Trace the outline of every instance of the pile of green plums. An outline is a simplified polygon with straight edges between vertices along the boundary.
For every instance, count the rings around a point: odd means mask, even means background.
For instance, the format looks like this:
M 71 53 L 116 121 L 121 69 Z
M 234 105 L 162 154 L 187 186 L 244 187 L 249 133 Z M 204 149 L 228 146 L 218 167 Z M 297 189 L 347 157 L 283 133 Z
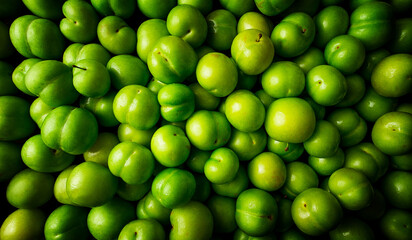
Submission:
M 412 239 L 412 0 L 0 0 L 0 240 L 7 240 L 89 240 L 132 240 L 274 239 L 285 240 L 308 239 Z

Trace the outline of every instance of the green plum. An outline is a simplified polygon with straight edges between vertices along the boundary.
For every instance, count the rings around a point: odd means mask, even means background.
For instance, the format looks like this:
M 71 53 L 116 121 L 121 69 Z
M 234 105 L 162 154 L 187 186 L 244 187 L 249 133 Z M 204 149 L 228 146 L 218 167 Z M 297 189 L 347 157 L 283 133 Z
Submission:
M 234 180 L 238 171 L 239 167 L 239 160 L 236 154 L 229 148 L 222 147 L 214 150 L 211 154 L 209 159 L 205 162 L 204 167 L 204 173 L 206 177 L 211 183 L 218 184 L 222 184 L 227 183 Z
M 305 13 L 301 12 L 296 12 L 290 14 L 282 19 L 280 23 L 276 25 L 271 34 L 271 41 L 273 42 L 276 54 L 282 57 L 289 58 L 296 57 L 305 52 L 309 48 L 315 37 L 315 24 L 311 16 Z
M 261 100 L 264 105 L 266 111 L 268 109 L 270 105 L 270 104 L 276 99 L 271 96 L 265 91 L 262 89 L 260 89 L 255 92 L 254 92 L 257 97 Z
M 350 108 L 339 108 L 329 113 L 326 120 L 330 122 L 337 127 L 341 136 L 341 140 L 340 147 L 348 147 L 353 146 L 361 142 L 367 135 L 368 127 L 365 120 L 361 117 L 359 115 L 354 109 Z
M 170 10 L 167 17 L 166 23 L 168 32 L 172 35 L 180 37 L 188 43 L 194 48 L 200 47 L 206 39 L 208 31 L 207 23 L 205 18 L 202 14 L 197 8 L 186 4 L 178 5 Z
M 189 87 L 192 91 L 194 93 L 195 101 L 195 109 L 198 110 L 202 110 L 200 109 L 207 110 L 216 110 L 220 102 L 220 98 L 215 96 L 210 93 L 197 82 L 189 85 Z
M 93 41 L 97 36 L 97 27 L 99 18 L 95 10 L 92 5 L 85 1 L 80 1 L 70 0 L 65 2 L 62 7 L 62 11 L 65 17 L 60 22 L 60 30 L 64 36 L 68 39 L 73 42 L 84 43 L 88 43 Z
M 27 58 L 37 57 L 43 59 L 59 59 L 62 57 L 64 50 L 64 38 L 57 25 L 50 20 L 31 15 L 24 15 L 14 20 L 10 27 L 10 38 L 13 45 L 20 54 Z
M 238 157 L 240 161 L 248 161 L 250 160 L 262 152 L 265 148 L 267 144 L 267 135 L 263 127 L 258 130 L 254 132 L 243 132 L 238 130 L 234 128 L 232 130 L 231 136 L 228 143 L 227 142 L 227 147 L 234 151 Z
M 124 54 L 130 54 L 135 52 L 137 41 L 137 36 L 135 30 L 128 25 L 123 19 L 117 16 L 108 16 L 102 19 L 101 19 L 97 26 L 97 35 L 98 39 L 102 46 L 106 48 L 110 52 L 117 55 Z
M 269 151 L 274 153 L 281 157 L 284 162 L 291 162 L 297 160 L 304 152 L 304 148 L 302 143 L 292 143 L 279 141 L 269 137 L 267 143 L 267 148 Z
M 196 53 L 189 43 L 188 43 L 181 38 L 176 36 L 165 36 L 158 39 L 155 45 L 151 49 L 147 57 L 147 63 L 150 73 L 158 80 L 165 83 L 179 83 L 184 81 L 184 80 L 195 72 L 198 59 Z
M 375 239 L 375 235 L 371 227 L 365 222 L 355 217 L 344 217 L 341 222 L 336 228 L 329 232 L 329 236 L 331 240 L 352 239 L 360 239 L 371 240 Z
M 301 193 L 306 190 L 310 188 L 317 188 L 319 184 L 319 178 L 315 171 L 307 164 L 299 161 L 295 161 L 290 163 L 286 164 L 286 179 L 280 191 L 283 194 L 289 199 L 293 200 Z
M 77 165 L 76 166 L 75 164 L 68 167 L 59 173 L 55 181 L 53 191 L 54 197 L 59 203 L 64 204 L 76 206 L 78 206 L 78 204 L 76 204 L 70 199 L 66 190 L 68 189 L 67 186 L 67 180 L 70 174 Z
M 214 5 L 213 0 L 178 0 L 177 3 L 179 5 L 185 4 L 190 5 L 197 8 L 202 14 L 206 16 L 208 14 L 212 11 L 213 5 Z
M 165 231 L 162 226 L 159 222 L 153 219 L 137 219 L 139 220 L 134 220 L 126 224 L 123 228 L 119 234 L 118 239 L 121 240 L 125 240 L 132 239 L 137 237 L 137 239 L 145 239 L 164 240 L 166 239 L 166 235 Z
M 91 3 L 98 13 L 104 16 L 106 16 L 113 15 L 118 16 L 124 19 L 127 19 L 131 17 L 135 11 L 137 6 L 137 1 L 133 0 L 117 0 L 113 1 L 105 0 L 91 0 Z
M 187 136 L 193 146 L 201 150 L 205 150 L 207 151 L 216 149 L 225 145 L 229 141 L 231 134 L 231 128 L 230 124 L 223 113 L 215 111 L 199 110 L 194 113 L 186 122 L 186 126 L 185 127 Z
M 229 233 L 234 231 L 237 227 L 235 219 L 236 205 L 236 200 L 232 198 L 216 195 L 212 195 L 207 201 L 207 206 L 212 213 L 213 217 L 214 232 L 221 233 Z
M 87 225 L 88 229 L 91 234 L 95 239 L 104 240 L 108 240 L 113 239 L 118 237 L 121 231 L 125 225 L 135 219 L 136 215 L 133 204 L 124 200 L 120 198 L 115 197 L 109 201 L 101 206 L 93 207 L 89 212 L 87 216 Z
M 171 240 L 175 240 L 184 238 L 188 240 L 206 240 L 211 238 L 213 231 L 214 222 L 213 221 L 213 216 L 211 212 L 207 206 L 199 202 L 195 201 L 191 201 L 184 206 L 178 207 L 173 209 L 170 215 L 170 222 L 172 226 L 172 230 L 170 231 L 169 238 Z
M 171 209 L 164 207 L 153 195 L 151 191 L 150 191 L 138 202 L 137 206 L 136 211 L 138 219 L 153 219 L 157 221 L 163 225 L 164 226 L 170 226 L 170 217 Z
M 150 179 L 145 182 L 140 184 L 128 184 L 123 181 L 119 181 L 118 189 L 117 190 L 116 194 L 121 198 L 128 201 L 138 201 L 142 199 L 150 190 L 151 186 L 152 178 L 148 178 Z
M 286 167 L 284 162 L 279 156 L 274 153 L 270 152 L 263 152 L 258 155 L 249 162 L 248 167 L 248 175 L 251 182 L 254 186 L 260 189 L 267 191 L 276 191 L 282 187 L 286 180 Z
M 339 107 L 349 107 L 354 105 L 360 101 L 364 96 L 366 91 L 366 87 L 365 80 L 358 74 L 351 74 L 353 75 L 346 76 L 347 90 L 347 91 L 343 99 L 335 106 Z
M 392 53 L 407 53 L 412 54 L 412 49 L 411 45 L 412 41 L 412 18 L 399 18 L 395 20 L 394 26 L 395 30 L 394 31 L 394 36 L 388 44 L 388 47 Z
M 326 62 L 330 65 L 335 67 L 344 74 L 346 75 L 355 73 L 362 65 L 364 61 L 366 52 L 364 47 L 361 41 L 355 37 L 348 35 L 340 35 L 335 37 L 328 42 L 325 47 L 324 53 Z
M 412 209 L 411 198 L 412 200 L 412 189 L 408 183 L 412 180 L 412 176 L 411 172 L 405 171 L 401 171 L 397 170 L 395 171 L 391 171 L 382 178 L 380 189 L 382 190 L 382 193 L 387 201 L 390 205 L 396 208 L 408 210 Z
M 255 3 L 258 9 L 264 14 L 268 16 L 275 16 L 281 13 L 291 6 L 295 1 L 296 0 L 289 0 L 291 1 L 283 0 L 271 0 L 267 1 L 261 0 L 255 0 Z
M 172 122 L 177 122 L 187 120 L 193 113 L 195 109 L 195 97 L 193 92 L 186 84 L 172 83 L 174 84 L 169 84 L 159 90 L 157 97 L 160 105 L 160 113 L 163 119 Z
M 373 199 L 374 193 L 374 189 L 371 183 L 366 176 L 361 172 L 354 169 L 344 167 L 337 170 L 333 173 L 331 175 L 328 182 L 328 186 L 331 192 L 339 201 L 343 208 L 350 210 L 358 210 L 362 209 L 366 207 L 370 204 Z
M 369 142 L 363 142 L 356 145 L 345 150 L 345 162 L 344 167 L 355 169 L 365 174 L 372 183 L 376 182 L 380 178 L 385 175 L 385 174 L 389 168 L 389 160 L 388 156 L 379 150 L 373 143 Z
M 338 149 L 341 139 L 340 133 L 337 127 L 331 123 L 325 120 L 321 120 L 316 122 L 316 126 L 314 131 L 310 138 L 306 140 L 303 144 L 304 148 L 309 155 L 316 157 L 330 157 L 334 155 Z
M 199 84 L 212 95 L 216 97 L 225 97 L 234 91 L 238 82 L 238 71 L 235 63 L 228 57 L 224 54 L 219 52 L 211 52 L 202 57 L 199 61 L 196 68 L 196 77 Z M 225 78 L 224 82 L 220 81 Z
M 219 184 L 212 184 L 212 188 L 216 194 L 223 196 L 234 198 L 237 198 L 239 195 L 241 193 L 247 189 L 249 185 L 249 179 L 247 175 L 247 171 L 243 165 L 239 165 L 239 169 L 234 179 L 231 181 L 227 183 Z
M 343 74 L 336 68 L 330 65 L 320 65 L 313 68 L 307 73 L 306 78 L 306 89 L 310 97 L 317 103 L 324 106 L 332 106 L 337 104 L 342 101 L 345 96 L 347 92 L 347 83 L 345 78 Z
M 233 13 L 236 17 L 241 17 L 242 15 L 255 9 L 256 7 L 254 0 L 219 0 L 219 1 L 223 8 L 227 9 L 228 10 Z
M 149 129 L 145 130 L 140 130 L 133 127 L 129 124 L 124 123 L 126 124 L 120 124 L 118 128 L 117 134 L 121 142 L 129 141 L 138 143 L 150 149 L 150 145 L 151 139 L 154 133 L 157 129 L 157 127 L 155 126 Z
M 370 82 L 372 73 L 376 65 L 383 59 L 390 55 L 389 51 L 383 48 L 379 48 L 379 49 L 371 51 L 367 51 L 365 57 L 364 63 L 358 71 L 359 74 L 364 78 L 366 82 Z
M 283 98 L 275 100 L 269 107 L 266 113 L 265 126 L 266 131 L 271 138 L 280 141 L 294 143 L 301 143 L 307 140 L 313 133 L 315 129 L 316 120 L 314 111 L 307 101 L 300 98 L 292 97 L 288 98 Z
M 90 208 L 100 206 L 110 201 L 114 196 L 118 187 L 118 179 L 111 173 L 109 169 L 95 162 L 82 162 L 74 167 L 68 174 L 65 186 L 67 195 L 69 200 L 76 205 Z
M 31 103 L 30 108 L 30 116 L 36 123 L 39 128 L 41 128 L 42 125 L 44 120 L 50 111 L 51 112 L 54 108 L 48 105 L 40 98 L 37 98 Z
M 241 71 L 248 75 L 257 75 L 261 73 L 267 69 L 270 65 L 274 57 L 275 52 L 275 48 L 269 36 L 259 30 L 255 29 L 249 29 L 241 32 L 237 34 L 232 43 L 231 48 L 231 55 Z
M 22 159 L 26 166 L 27 166 L 33 170 L 40 172 L 59 172 L 70 166 L 75 159 L 75 156 L 67 153 L 61 150 L 55 150 L 48 147 L 44 143 L 40 134 L 38 134 L 29 138 L 23 145 L 21 151 L 21 155 Z
M 392 21 L 393 15 L 392 6 L 388 3 L 380 1 L 370 1 L 372 2 L 367 2 L 361 5 L 352 12 L 350 16 L 350 24 L 348 29 L 347 34 L 355 37 L 361 41 L 367 51 L 372 50 L 378 49 L 384 45 L 391 39 L 392 33 Z
M 378 63 L 375 67 L 372 72 L 371 78 L 371 82 L 372 86 L 377 93 L 385 97 L 401 97 L 411 92 L 412 86 L 412 78 L 410 77 L 412 73 L 412 69 L 409 67 L 412 63 L 412 54 L 394 54 L 385 58 Z
M 34 14 L 38 16 L 43 18 L 56 19 L 60 19 L 63 17 L 62 12 L 62 5 L 63 5 L 65 1 L 63 0 L 56 0 L 58 1 L 50 0 L 36 0 L 32 1 L 26 0 L 22 0 L 22 1 L 27 8 Z
M 412 123 L 412 114 L 401 112 L 393 111 L 395 112 L 389 112 L 383 115 L 377 119 L 373 126 L 371 135 L 373 143 L 377 146 L 376 147 L 384 153 L 390 155 L 400 155 L 408 153 L 412 150 L 412 137 L 411 133 Z
M 12 74 L 12 80 L 14 84 L 19 90 L 27 95 L 34 96 L 36 96 L 28 90 L 26 84 L 25 77 L 30 68 L 37 63 L 42 61 L 41 59 L 37 58 L 28 58 L 24 60 L 14 68 L 14 70 Z
M 412 233 L 411 229 L 412 221 L 412 215 L 410 211 L 402 210 L 394 208 L 390 208 L 382 217 L 379 221 L 379 226 L 383 235 L 388 238 L 397 239 L 408 239 Z
M 151 49 L 156 43 L 158 39 L 164 36 L 170 35 L 167 29 L 166 21 L 162 19 L 148 19 L 140 24 L 137 30 L 137 44 L 136 48 L 137 54 L 142 61 L 146 63 L 149 52 L 150 53 Z
M 177 167 L 181 165 L 188 159 L 190 152 L 191 146 L 189 140 L 182 129 L 176 126 L 172 125 L 164 125 L 156 130 L 153 135 L 151 141 L 151 150 L 156 160 L 161 164 L 166 167 Z
M 154 171 L 155 165 L 155 160 L 151 151 L 145 147 L 137 143 L 131 142 L 121 142 L 114 147 L 110 152 L 108 159 L 108 167 L 112 174 L 120 178 L 128 184 L 141 184 L 147 181 L 152 175 Z
M 0 183 L 5 182 L 9 180 L 16 174 L 22 170 L 26 167 L 22 160 L 21 155 L 21 150 L 22 146 L 19 144 L 13 142 L 5 141 L 0 141 Z
M 344 151 L 340 148 L 339 147 L 335 154 L 329 157 L 319 157 L 309 156 L 308 159 L 308 163 L 315 171 L 318 175 L 323 176 L 329 176 L 338 169 L 343 167 L 345 162 L 345 155 Z
M 238 33 L 245 30 L 250 29 L 256 29 L 261 31 L 267 35 L 269 36 L 271 34 L 274 27 L 273 24 L 268 17 L 262 14 L 257 12 L 252 11 L 244 14 L 239 18 L 239 21 L 237 27 L 237 31 Z
M 319 11 L 313 19 L 316 27 L 316 33 L 315 38 L 313 43 L 316 47 L 323 48 L 327 45 L 329 41 L 335 37 L 340 35 L 345 34 L 349 26 L 349 15 L 345 8 L 336 5 L 332 5 L 325 8 Z
M 153 19 L 166 19 L 167 16 L 171 9 L 177 5 L 177 0 L 137 0 L 137 5 L 140 11 L 147 17 Z
M 71 67 L 79 61 L 85 59 L 89 59 L 98 61 L 104 65 L 106 65 L 110 59 L 111 58 L 110 54 L 102 45 L 95 43 L 84 44 L 80 43 L 71 43 L 66 49 L 63 54 L 63 63 L 70 67 Z
M 41 136 L 44 142 L 48 147 L 56 150 L 60 149 L 70 154 L 75 155 L 83 154 L 88 149 L 96 142 L 98 135 L 98 124 L 96 118 L 87 110 L 65 105 L 67 106 L 61 106 L 54 109 L 49 113 L 45 119 L 41 128 Z
M 323 52 L 318 48 L 310 46 L 306 51 L 295 58 L 293 60 L 303 71 L 306 74 L 313 68 L 320 65 L 325 65 L 326 63 Z
M 160 117 L 160 107 L 155 94 L 151 92 L 148 88 L 138 85 L 128 85 L 119 90 L 116 95 L 113 102 L 113 111 L 116 118 L 120 123 L 128 123 L 134 128 L 141 130 L 146 130 L 151 128 L 155 126 L 158 121 Z
M 229 50 L 231 46 L 233 40 L 237 34 L 236 28 L 238 23 L 236 17 L 229 11 L 225 9 L 218 9 L 213 11 L 206 16 L 207 25 L 208 27 L 208 31 L 206 39 L 206 43 L 214 49 L 218 51 L 222 51 Z
M 319 188 L 309 188 L 297 196 L 293 202 L 291 207 L 292 217 L 295 224 L 302 232 L 311 236 L 318 236 L 324 234 L 333 229 L 339 224 L 343 216 L 343 211 L 338 201 L 331 193 Z
M 116 118 L 113 112 L 113 104 L 116 93 L 115 91 L 109 90 L 110 91 L 100 98 L 86 97 L 85 96 L 81 97 L 79 102 L 81 107 L 93 113 L 100 126 L 107 127 L 113 127 L 119 125 L 119 121 Z
M 259 130 L 262 126 L 265 120 L 265 109 L 263 103 L 257 98 L 255 94 L 248 90 L 237 90 L 232 93 L 226 98 L 225 107 L 225 113 L 226 117 L 231 125 L 235 128 L 240 131 L 247 132 L 253 132 Z
M 267 192 L 263 190 L 254 188 L 250 188 L 242 192 L 239 196 L 236 201 L 236 206 L 235 219 L 238 227 L 246 233 L 253 236 L 261 236 L 273 231 L 277 221 L 278 215 L 278 208 L 276 200 Z
M 107 68 L 110 75 L 111 82 L 113 87 L 119 90 L 124 87 L 128 85 L 139 85 L 146 86 L 149 80 L 150 74 L 146 64 L 141 60 L 137 57 L 130 55 L 117 55 L 112 57 L 107 64 Z
M 17 209 L 7 216 L 1 225 L 0 234 L 1 239 L 17 239 L 26 240 L 43 239 L 44 235 L 43 231 L 46 220 L 47 217 L 43 211 L 37 208 L 33 208 L 31 209 Z
M 117 136 L 113 133 L 109 132 L 100 132 L 94 145 L 87 150 L 87 151 L 83 153 L 83 157 L 85 161 L 88 161 L 95 162 L 107 167 L 108 165 L 108 161 L 109 155 L 112 149 L 118 144 L 119 144 L 119 140 Z
M 361 99 L 355 106 L 356 110 L 359 114 L 365 120 L 369 122 L 374 122 L 380 117 L 384 114 L 395 110 L 395 107 L 398 102 L 397 98 L 385 97 L 379 94 L 370 86 L 368 86 L 363 97 Z
M 78 92 L 84 96 L 94 98 L 99 98 L 104 96 L 110 89 L 111 81 L 109 73 L 106 66 L 95 60 L 84 59 L 77 62 L 73 67 L 73 86 Z
M 53 210 L 47 218 L 44 227 L 44 236 L 48 239 L 68 239 L 73 238 L 85 240 L 90 237 L 89 231 L 87 225 L 87 217 L 90 209 L 69 205 L 61 205 Z
M 14 96 L 0 96 L 0 138 L 1 141 L 12 141 L 30 137 L 36 129 L 36 123 L 31 119 L 30 114 L 30 103 L 25 99 L 20 97 Z
M 305 76 L 304 71 L 300 68 L 298 64 L 290 61 L 276 61 L 269 66 L 269 68 L 264 71 L 262 75 L 261 80 L 262 87 L 268 94 L 274 98 L 295 97 L 299 96 L 303 91 L 305 87 Z
M 52 199 L 53 193 L 53 187 L 55 179 L 52 174 L 48 173 L 43 173 L 27 168 L 21 171 L 15 175 L 13 177 L 7 185 L 6 194 L 7 201 L 13 206 L 17 208 L 35 208 L 40 207 L 44 205 Z
M 166 168 L 157 174 L 152 183 L 152 188 L 151 188 L 153 196 L 157 200 L 166 208 L 173 209 L 184 206 L 189 203 L 193 196 L 195 192 L 196 184 L 193 174 L 186 170 L 175 168 Z
M 40 97 L 46 104 L 52 107 L 57 107 L 63 105 L 73 104 L 78 99 L 79 94 L 74 87 L 72 69 L 61 62 L 56 60 L 44 60 L 33 65 L 26 74 L 24 81 L 25 81 L 27 89 L 36 96 Z

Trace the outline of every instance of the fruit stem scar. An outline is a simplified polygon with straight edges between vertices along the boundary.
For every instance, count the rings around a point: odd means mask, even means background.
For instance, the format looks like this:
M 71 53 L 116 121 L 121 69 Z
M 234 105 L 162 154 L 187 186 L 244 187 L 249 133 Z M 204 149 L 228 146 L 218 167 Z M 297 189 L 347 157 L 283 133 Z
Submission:
M 304 33 L 308 30 L 304 28 L 303 28 L 302 31 L 302 33 Z
M 262 39 L 262 34 L 260 32 L 258 35 L 258 40 L 257 38 L 256 42 L 260 42 L 261 37 Z
M 85 68 L 83 68 L 76 65 L 72 65 L 72 67 L 77 68 L 83 70 L 88 70 Z

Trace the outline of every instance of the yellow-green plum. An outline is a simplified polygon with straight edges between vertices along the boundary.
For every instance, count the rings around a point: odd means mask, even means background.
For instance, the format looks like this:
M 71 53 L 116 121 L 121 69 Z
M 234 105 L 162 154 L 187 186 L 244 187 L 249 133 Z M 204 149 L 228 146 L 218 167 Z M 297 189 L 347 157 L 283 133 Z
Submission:
M 146 130 L 140 130 L 133 127 L 129 124 L 124 123 L 126 124 L 120 124 L 118 128 L 117 135 L 120 141 L 123 142 L 128 141 L 135 142 L 147 147 L 148 148 L 150 148 L 150 145 L 151 139 L 154 133 L 157 129 L 156 126 Z
M 155 165 L 155 160 L 152 153 L 149 149 L 137 143 L 131 142 L 121 142 L 114 147 L 110 152 L 107 165 L 111 173 L 116 176 L 121 178 L 125 182 L 128 184 L 141 184 L 147 181 L 152 175 L 154 171 Z
M 214 223 L 212 214 L 208 207 L 204 204 L 196 201 L 191 201 L 184 206 L 178 207 L 173 209 L 170 215 L 170 222 L 172 226 L 172 230 L 170 231 L 169 238 L 171 240 L 175 240 L 184 238 L 188 240 L 206 240 L 212 237 Z
M 308 159 L 308 163 L 315 171 L 318 175 L 323 176 L 329 176 L 338 169 L 343 167 L 345 162 L 345 154 L 342 148 L 338 148 L 338 149 L 335 154 L 329 157 L 321 157 L 309 156 Z
M 80 43 L 71 43 L 65 50 L 63 54 L 63 58 L 62 62 L 69 67 L 71 67 L 79 61 L 85 59 L 89 59 L 98 61 L 106 66 L 111 57 L 110 54 L 101 44 L 95 43 L 84 44 Z
M 157 221 L 153 219 L 138 219 L 130 222 L 125 225 L 119 234 L 118 239 L 121 240 L 126 240 L 134 238 L 141 239 L 165 240 L 166 238 L 166 234 L 164 229 L 161 224 Z
M 108 161 L 109 155 L 111 151 L 119 142 L 118 136 L 116 134 L 109 132 L 100 132 L 94 145 L 87 150 L 87 151 L 83 153 L 83 157 L 85 161 L 97 162 L 98 163 L 102 165 L 107 167 L 108 165 Z
M 235 219 L 236 203 L 236 199 L 217 195 L 212 195 L 207 201 L 207 206 L 212 213 L 213 217 L 214 232 L 221 233 L 229 233 L 234 231 L 237 227 Z
M 195 109 L 195 97 L 193 92 L 186 84 L 172 83 L 174 84 L 169 84 L 159 90 L 157 97 L 160 105 L 160 111 L 162 118 L 168 121 L 173 122 L 177 122 L 187 120 L 193 113 Z
M 128 201 L 138 201 L 140 200 L 150 191 L 152 178 L 148 178 L 150 179 L 145 182 L 140 184 L 128 184 L 123 181 L 123 180 L 119 181 L 118 189 L 117 190 L 116 194 L 121 198 Z
M 42 60 L 38 58 L 28 58 L 23 60 L 20 64 L 15 67 L 13 72 L 12 75 L 12 80 L 15 86 L 22 92 L 26 94 L 26 95 L 35 96 L 35 95 L 28 90 L 26 85 L 25 78 L 26 75 L 30 68 L 34 65 Z
M 412 86 L 412 78 L 410 77 L 412 73 L 412 69 L 410 67 L 412 63 L 412 54 L 394 54 L 385 58 L 378 63 L 375 67 L 372 72 L 371 78 L 371 82 L 372 86 L 377 93 L 385 97 L 401 97 L 411 92 Z
M 77 165 L 76 166 L 75 164 L 68 167 L 59 173 L 56 178 L 54 185 L 53 191 L 54 197 L 59 203 L 64 204 L 76 206 L 79 206 L 73 202 L 69 197 L 67 191 L 67 187 L 66 183 L 69 176 L 72 171 Z
M 113 102 L 113 111 L 116 118 L 120 123 L 128 123 L 133 127 L 140 130 L 146 130 L 151 128 L 155 126 L 158 121 L 160 117 L 160 107 L 155 94 L 151 92 L 148 88 L 138 85 L 128 85 L 119 90 L 116 95 Z
M 50 111 L 51 112 L 54 108 L 48 105 L 40 98 L 37 98 L 31 103 L 30 108 L 30 116 L 36 123 L 39 128 L 41 128 L 42 125 L 44 120 Z
M 282 187 L 286 180 L 286 168 L 285 164 L 281 158 L 277 155 L 271 152 L 263 152 L 258 155 L 249 162 L 248 167 L 248 175 L 251 182 L 254 186 L 258 188 L 269 192 L 278 190 Z
M 297 160 L 304 152 L 304 148 L 302 143 L 292 143 L 280 141 L 274 139 L 269 137 L 267 143 L 267 148 L 269 151 L 274 153 L 280 157 L 285 162 L 291 162 Z
M 337 127 L 331 123 L 325 120 L 320 120 L 316 122 L 316 126 L 314 131 L 310 138 L 303 143 L 304 148 L 309 155 L 316 157 L 330 157 L 335 154 L 339 147 L 341 139 L 340 133 Z
M 124 19 L 127 19 L 131 17 L 135 11 L 137 6 L 137 1 L 131 0 L 117 0 L 113 1 L 105 0 L 91 0 L 91 3 L 97 12 L 102 15 L 105 16 L 113 15 L 118 16 Z
M 166 21 L 162 19 L 148 19 L 140 24 L 137 30 L 137 44 L 136 48 L 137 54 L 141 60 L 145 63 L 147 62 L 147 57 L 150 52 L 151 48 L 155 45 L 158 39 L 164 36 L 170 35 L 167 29 Z
M 148 68 L 144 62 L 137 57 L 130 55 L 117 55 L 112 57 L 107 64 L 107 68 L 109 72 L 111 81 L 113 87 L 119 90 L 125 86 L 130 85 L 139 85 L 146 86 L 149 80 L 150 74 Z
M 298 161 L 294 161 L 286 164 L 286 179 L 280 191 L 283 195 L 292 200 L 296 198 L 299 194 L 308 189 L 313 188 L 317 188 L 319 184 L 319 178 L 315 171 L 306 163 Z
M 295 97 L 299 96 L 305 88 L 305 75 L 302 69 L 296 63 L 289 61 L 278 61 L 271 64 L 268 69 L 265 70 L 262 75 L 261 80 L 262 87 L 268 94 L 274 98 Z
M 252 132 L 245 132 L 238 130 L 234 128 L 232 130 L 231 137 L 228 143 L 227 142 L 227 147 L 234 151 L 238 157 L 240 161 L 248 161 L 250 160 L 262 152 L 266 147 L 268 139 L 267 135 L 263 127 L 262 127 L 256 131 Z
M 171 9 L 177 5 L 177 0 L 137 0 L 137 5 L 140 11 L 147 17 L 153 19 L 157 19 L 155 18 L 162 19 L 166 19 L 167 16 Z
M 372 86 L 369 85 L 365 91 L 364 95 L 360 101 L 354 106 L 356 110 L 362 118 L 366 121 L 370 122 L 374 122 L 380 117 L 386 113 L 394 111 L 396 106 L 398 102 L 398 98 L 385 97 L 377 93 Z
M 108 168 L 94 162 L 82 162 L 74 167 L 67 176 L 65 186 L 67 195 L 69 200 L 76 205 L 90 208 L 103 205 L 113 198 L 118 188 L 118 179 L 112 174 Z
M 294 62 L 302 69 L 305 74 L 306 74 L 313 68 L 320 65 L 325 65 L 326 63 L 323 52 L 318 48 L 311 46 L 303 53 L 292 60 Z
M 412 41 L 412 18 L 398 18 L 395 20 L 394 27 L 394 36 L 388 44 L 388 47 L 392 53 L 407 53 L 411 54 L 412 53 L 412 49 L 411 45 Z
M 80 107 L 86 109 L 92 113 L 96 118 L 99 124 L 104 127 L 114 127 L 120 124 L 116 118 L 113 112 L 113 105 L 114 99 L 117 93 L 116 91 L 110 90 L 103 96 L 98 98 L 81 96 L 79 100 Z
M 262 14 L 257 12 L 252 11 L 244 14 L 239 18 L 239 21 L 237 27 L 237 31 L 238 33 L 245 30 L 250 29 L 255 29 L 259 30 L 263 32 L 267 35 L 269 36 L 271 34 L 274 27 L 273 24 L 268 17 Z
M 5 239 L 6 240 L 10 239 L 33 240 L 41 239 L 44 237 L 43 233 L 45 222 L 47 217 L 43 211 L 37 208 L 32 208 L 30 209 L 17 209 L 7 216 L 1 225 L 0 234 L 1 239 Z
M 366 87 L 365 80 L 358 74 L 351 74 L 353 75 L 346 76 L 347 90 L 347 91 L 344 98 L 335 106 L 339 107 L 350 107 L 354 105 L 360 101 L 364 96 L 366 91 Z
M 220 184 L 216 184 L 212 183 L 212 190 L 219 195 L 234 198 L 238 198 L 239 194 L 248 189 L 249 185 L 249 179 L 247 175 L 247 171 L 243 165 L 239 165 L 239 169 L 234 179 L 233 180 L 226 183 Z
M 52 1 L 54 0 L 37 0 L 31 1 L 27 0 L 23 0 L 24 5 L 34 14 L 40 17 L 45 18 L 51 19 L 53 20 L 60 19 L 63 17 L 62 12 L 62 5 L 65 4 L 63 0 Z
M 153 195 L 151 191 L 150 191 L 138 202 L 136 210 L 138 220 L 139 219 L 153 219 L 157 221 L 163 225 L 161 226 L 170 226 L 170 217 L 171 209 L 164 207 Z
M 267 1 L 261 0 L 255 0 L 255 3 L 258 9 L 264 14 L 268 16 L 275 16 L 283 12 L 295 2 L 295 0 L 288 1 L 286 0 L 271 0 Z
M 237 90 L 229 95 L 226 99 L 225 106 L 225 114 L 229 122 L 232 126 L 240 131 L 247 132 L 253 132 L 259 130 L 262 126 L 265 120 L 265 109 L 263 103 L 257 98 L 255 94 L 248 90 Z
M 212 95 L 216 97 L 225 97 L 229 95 L 235 89 L 238 82 L 238 71 L 235 63 L 228 57 L 224 54 L 219 52 L 213 52 L 207 54 L 200 59 L 196 68 L 196 75 L 198 83 L 206 90 Z M 225 78 L 224 82 L 220 81 Z
M 412 179 L 412 175 L 409 171 L 404 171 L 394 170 L 396 171 L 391 171 L 383 176 L 380 184 L 380 188 L 385 198 L 390 205 L 396 208 L 408 210 L 412 209 L 411 198 L 412 200 L 412 187 L 408 184 Z
M 315 129 L 316 121 L 315 113 L 309 103 L 303 99 L 294 97 L 284 98 L 275 100 L 269 107 L 266 113 L 265 126 L 266 131 L 271 138 L 280 141 L 294 143 L 301 143 L 307 140 L 313 133 Z
M 385 237 L 399 239 L 407 239 L 412 233 L 410 229 L 412 222 L 412 215 L 409 211 L 393 208 L 389 208 L 382 217 L 379 222 L 379 226 L 382 230 L 381 231 Z
M 231 55 L 241 71 L 248 75 L 257 75 L 261 73 L 267 69 L 272 62 L 275 54 L 275 48 L 269 36 L 259 30 L 255 29 L 248 29 L 237 34 L 232 43 L 231 48 Z
M 316 27 L 316 33 L 315 38 L 313 42 L 315 46 L 320 48 L 324 48 L 329 41 L 335 37 L 340 35 L 345 34 L 349 26 L 349 16 L 348 12 L 344 8 L 340 6 L 333 5 L 325 8 L 321 10 L 315 15 L 313 19 Z
M 244 14 L 255 9 L 256 7 L 255 2 L 252 0 L 219 0 L 219 1 L 223 8 L 224 8 L 228 10 L 233 13 L 236 17 L 240 17 Z

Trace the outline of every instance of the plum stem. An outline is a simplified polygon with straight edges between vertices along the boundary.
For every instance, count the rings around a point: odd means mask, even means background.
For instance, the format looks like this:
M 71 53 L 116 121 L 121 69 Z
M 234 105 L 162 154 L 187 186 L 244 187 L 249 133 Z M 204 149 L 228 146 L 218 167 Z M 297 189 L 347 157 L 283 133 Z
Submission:
M 72 65 L 73 68 L 77 68 L 83 70 L 88 70 L 85 68 L 83 68 L 76 65 Z

